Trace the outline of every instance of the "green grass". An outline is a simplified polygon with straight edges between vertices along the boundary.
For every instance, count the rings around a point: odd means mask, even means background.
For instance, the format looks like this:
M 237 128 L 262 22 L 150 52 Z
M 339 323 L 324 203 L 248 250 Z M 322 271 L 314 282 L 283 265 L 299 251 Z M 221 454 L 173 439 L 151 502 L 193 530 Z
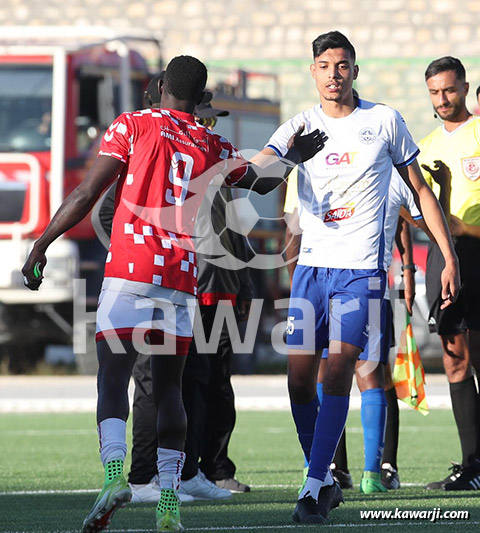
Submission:
M 45 533 L 77 531 L 95 498 L 92 492 L 60 492 L 77 490 L 98 489 L 103 481 L 93 414 L 10 414 L 0 416 L 0 532 L 34 532 Z M 347 440 L 350 468 L 357 488 L 344 492 L 346 503 L 331 513 L 329 523 L 320 527 L 295 527 L 302 529 L 336 531 L 376 529 L 383 532 L 434 532 L 477 531 L 480 524 L 480 498 L 477 492 L 450 493 L 425 491 L 422 487 L 425 483 L 445 477 L 449 461 L 459 459 L 460 452 L 452 415 L 449 411 L 434 411 L 426 418 L 413 411 L 402 411 L 399 459 L 401 480 L 405 485 L 401 490 L 373 496 L 360 495 L 358 488 L 363 460 L 363 448 L 359 412 L 351 412 L 348 424 Z M 302 471 L 302 459 L 290 414 L 282 412 L 240 412 L 230 450 L 238 468 L 237 478 L 252 485 L 252 493 L 234 495 L 229 502 L 197 502 L 182 506 L 182 520 L 187 529 L 193 531 L 240 531 L 264 532 L 287 531 L 294 527 L 291 516 Z M 365 521 L 360 518 L 360 510 L 430 510 L 438 507 L 445 510 L 466 510 L 470 512 L 470 521 L 441 521 L 433 524 L 425 520 L 409 521 Z M 111 528 L 112 532 L 154 532 L 154 504 L 139 504 L 120 511 L 115 517 Z M 20 491 L 50 491 L 58 493 L 19 494 Z

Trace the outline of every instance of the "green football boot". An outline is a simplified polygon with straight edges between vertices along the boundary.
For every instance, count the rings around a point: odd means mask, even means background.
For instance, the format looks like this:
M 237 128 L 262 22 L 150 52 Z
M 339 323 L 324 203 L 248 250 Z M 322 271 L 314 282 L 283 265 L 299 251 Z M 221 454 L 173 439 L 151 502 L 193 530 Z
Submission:
M 381 480 L 381 473 L 377 472 L 368 471 L 364 471 L 362 477 L 360 485 L 360 492 L 364 494 L 368 494 L 381 493 L 387 492 L 387 488 L 382 485 Z
M 180 501 L 174 489 L 161 489 L 160 501 L 158 503 L 156 513 L 156 523 L 157 533 L 166 532 L 182 531 L 184 528 L 180 521 L 180 513 L 179 511 Z
M 110 523 L 112 517 L 119 508 L 124 507 L 131 500 L 132 496 L 131 490 L 123 475 L 123 460 L 116 460 L 110 462 L 105 465 L 105 483 L 103 488 L 97 497 L 93 507 L 83 522 L 82 533 L 94 533 L 104 531 Z
M 298 496 L 301 493 L 304 487 L 307 480 L 307 477 L 309 468 L 307 465 L 303 470 L 303 474 L 302 483 L 298 491 Z

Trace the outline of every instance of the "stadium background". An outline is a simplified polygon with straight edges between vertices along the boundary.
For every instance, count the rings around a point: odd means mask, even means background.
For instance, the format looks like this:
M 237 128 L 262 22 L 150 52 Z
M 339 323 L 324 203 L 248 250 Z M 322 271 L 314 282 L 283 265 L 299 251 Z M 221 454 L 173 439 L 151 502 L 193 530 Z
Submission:
M 164 65 L 175 55 L 192 54 L 204 61 L 211 71 L 210 89 L 218 72 L 234 72 L 237 68 L 276 75 L 276 84 L 269 76 L 255 80 L 257 93 L 279 101 L 282 121 L 317 103 L 318 96 L 309 72 L 312 40 L 322 32 L 337 29 L 345 33 L 356 47 L 360 73 L 356 87 L 363 98 L 388 104 L 401 112 L 414 136 L 418 141 L 436 125 L 424 80 L 424 71 L 431 59 L 445 55 L 454 55 L 464 62 L 471 87 L 468 103 L 471 109 L 476 109 L 475 90 L 480 83 L 480 0 L 365 0 L 359 3 L 348 0 L 295 2 L 291 0 L 234 0 L 229 2 L 181 0 L 143 1 L 111 0 L 107 3 L 96 0 L 77 0 L 67 3 L 56 0 L 46 0 L 41 3 L 37 0 L 13 0 L 0 5 L 0 25 L 5 26 L 19 25 L 33 28 L 70 26 L 87 27 L 107 27 L 128 34 L 131 29 L 142 30 L 160 41 Z M 428 334 L 425 323 L 415 331 L 423 356 L 428 356 L 427 347 L 436 354 L 440 354 L 438 339 Z M 260 284 L 268 294 L 255 295 L 266 297 L 279 286 L 276 274 L 265 272 Z M 262 322 L 264 337 L 269 338 L 270 327 L 278 321 L 269 313 L 265 313 Z M 275 352 L 266 343 L 257 348 L 257 360 L 263 357 L 274 358 Z M 266 141 L 270 132 L 256 126 L 255 144 Z M 286 268 L 279 282 L 284 292 L 289 290 Z M 242 371 L 252 371 L 252 364 L 247 364 L 248 357 L 236 358 L 246 362 Z M 152 71 L 158 68 L 158 57 L 150 58 Z M 261 149 L 261 144 L 239 148 Z M 436 367 L 442 366 L 438 357 Z
M 162 41 L 164 62 L 181 53 L 195 54 L 212 68 L 259 70 L 279 75 L 282 120 L 319 101 L 308 71 L 311 41 L 320 33 L 336 28 L 346 34 L 356 47 L 361 70 L 357 88 L 364 98 L 384 102 L 400 110 L 418 140 L 435 126 L 422 74 L 431 58 L 449 54 L 462 58 L 472 87 L 469 104 L 474 109 L 474 90 L 480 83 L 480 0 L 344 0 L 295 2 L 291 0 L 182 1 L 178 0 L 71 0 L 10 0 L 0 5 L 0 25 L 55 26 L 59 25 L 108 26 L 118 29 L 144 28 Z M 100 481 L 98 460 L 94 452 L 97 440 L 93 422 L 94 378 L 84 375 L 66 379 L 67 392 L 59 391 L 57 382 L 39 380 L 49 392 L 38 392 L 34 382 L 21 377 L 0 376 L 0 404 L 2 432 L 0 436 L 2 487 L 0 498 L 0 531 L 50 532 L 59 529 L 76 531 Z M 251 494 L 236 496 L 235 505 L 221 506 L 207 502 L 183 509 L 187 525 L 201 531 L 221 530 L 284 531 L 291 528 L 291 504 L 297 491 L 302 462 L 288 413 L 273 413 L 271 402 L 264 413 L 240 413 L 231 448 L 243 479 L 255 487 Z M 335 516 L 328 530 L 341 531 L 353 527 L 376 526 L 359 520 L 359 510 L 369 507 L 383 509 L 417 509 L 421 508 L 468 509 L 472 515 L 469 522 L 378 524 L 380 531 L 407 532 L 419 524 L 422 531 L 478 531 L 479 522 L 478 496 L 450 494 L 426 496 L 422 486 L 427 482 L 444 476 L 447 462 L 460 456 L 449 401 L 446 379 L 438 393 L 445 409 L 439 411 L 430 388 L 432 415 L 425 418 L 413 412 L 402 412 L 400 458 L 404 491 L 366 503 L 355 490 Z M 151 508 L 130 508 L 116 518 L 115 529 L 151 531 Z M 361 473 L 362 451 L 359 413 L 350 424 L 349 451 L 353 474 L 357 482 Z M 58 405 L 69 410 L 80 410 L 68 403 L 82 397 L 80 390 L 87 389 L 88 413 L 53 414 Z M 278 405 L 281 398 L 289 409 L 283 380 L 280 399 L 263 376 L 258 388 Z M 248 376 L 246 401 L 256 409 L 263 407 Z M 35 413 L 28 418 L 24 402 L 29 402 Z M 237 398 L 243 398 L 242 387 L 236 385 Z
M 193 54 L 206 62 L 209 67 L 244 68 L 279 74 L 282 115 L 285 119 L 317 102 L 317 95 L 308 70 L 311 53 L 311 41 L 320 33 L 334 29 L 344 32 L 352 41 L 357 51 L 360 73 L 357 89 L 364 98 L 387 103 L 402 112 L 415 138 L 419 139 L 431 130 L 434 123 L 428 96 L 424 86 L 423 73 L 430 59 L 444 55 L 455 55 L 464 61 L 472 87 L 470 103 L 474 108 L 474 90 L 480 83 L 480 0 L 365 0 L 358 2 L 351 0 L 320 1 L 310 0 L 299 2 L 292 0 L 237 0 L 220 2 L 216 0 L 109 1 L 91 0 L 64 2 L 57 0 L 12 0 L 0 6 L 0 25 L 100 25 L 119 29 L 144 28 L 161 40 L 165 62 L 179 53 Z

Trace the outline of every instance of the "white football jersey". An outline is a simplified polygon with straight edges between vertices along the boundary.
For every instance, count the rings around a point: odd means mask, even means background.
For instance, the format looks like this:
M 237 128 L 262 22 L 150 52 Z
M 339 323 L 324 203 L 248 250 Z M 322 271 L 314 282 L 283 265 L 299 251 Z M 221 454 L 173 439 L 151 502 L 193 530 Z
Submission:
M 422 215 L 415 203 L 414 197 L 411 191 L 399 174 L 397 170 L 393 168 L 390 187 L 388 193 L 387 208 L 385 222 L 385 240 L 386 244 L 385 251 L 385 265 L 387 269 L 390 265 L 392 260 L 393 248 L 398 220 L 401 207 L 405 207 L 413 219 L 421 219 Z
M 287 151 L 287 144 L 292 135 L 297 131 L 301 123 L 305 124 L 305 134 L 317 129 L 325 132 L 328 138 L 323 150 L 299 167 L 298 189 L 300 204 L 299 213 L 302 232 L 302 243 L 298 264 L 309 266 L 351 269 L 387 269 L 384 261 L 385 247 L 384 228 L 387 197 L 393 165 L 399 167 L 410 164 L 417 156 L 418 150 L 400 114 L 388 106 L 360 100 L 358 107 L 347 117 L 333 118 L 326 115 L 320 104 L 295 116 L 277 129 L 266 145 L 282 157 Z

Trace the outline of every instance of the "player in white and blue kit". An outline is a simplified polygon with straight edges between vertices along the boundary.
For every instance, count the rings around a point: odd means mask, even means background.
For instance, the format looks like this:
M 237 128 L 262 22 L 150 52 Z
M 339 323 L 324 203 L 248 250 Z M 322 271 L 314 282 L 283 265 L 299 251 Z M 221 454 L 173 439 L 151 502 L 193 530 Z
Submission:
M 400 488 L 396 462 L 390 463 L 383 470 L 382 461 L 386 435 L 387 403 L 385 384 L 393 388 L 390 368 L 388 360 L 393 338 L 393 314 L 388 285 L 381 306 L 380 329 L 377 336 L 370 331 L 368 342 L 358 359 L 355 369 L 356 381 L 361 394 L 361 416 L 364 438 L 364 453 L 365 463 L 360 488 L 361 492 L 367 494 L 386 492 L 388 488 Z M 393 246 L 399 224 L 399 238 L 406 240 L 407 236 L 400 233 L 407 232 L 410 239 L 410 229 L 408 224 L 398 217 L 403 206 L 417 222 L 423 218 L 415 203 L 412 192 L 401 178 L 397 170 L 393 169 L 388 195 L 384 228 L 385 236 L 385 253 L 384 262 L 387 270 L 392 260 Z M 405 302 L 410 313 L 413 302 L 414 272 L 407 269 L 412 260 L 405 262 L 403 255 L 402 260 L 409 277 L 405 281 L 410 293 Z M 333 463 L 338 466 L 337 459 L 346 465 L 346 455 L 345 440 L 341 439 Z M 322 402 L 325 362 L 321 364 L 318 378 L 317 391 L 320 403 Z M 336 471 L 334 475 L 342 474 L 344 484 L 349 474 Z M 328 350 L 324 350 L 322 358 L 328 358 Z M 398 398 L 394 394 L 394 402 L 390 402 L 389 409 Z M 405 251 L 411 253 L 411 249 Z
M 385 390 L 385 382 L 392 387 L 391 371 L 388 360 L 393 334 L 393 315 L 388 286 L 387 286 L 381 310 L 381 327 L 379 337 L 370 337 L 365 351 L 360 355 L 356 365 L 356 380 L 361 393 L 361 416 L 364 435 L 364 447 L 365 465 L 359 491 L 368 494 L 386 491 L 384 483 L 391 487 L 399 488 L 397 465 L 389 465 L 386 472 L 381 471 L 381 464 L 385 443 L 387 408 L 387 400 Z M 385 223 L 385 256 L 384 260 L 386 268 L 390 267 L 397 228 L 401 223 L 402 231 L 410 231 L 408 224 L 399 219 L 399 214 L 402 207 L 408 211 L 413 219 L 419 221 L 422 217 L 415 203 L 412 193 L 395 169 L 393 170 L 388 196 Z M 414 272 L 407 269 L 411 261 L 406 263 L 402 255 L 403 263 L 410 278 L 404 282 L 414 284 Z M 413 285 L 410 297 L 406 299 L 407 309 L 411 312 L 413 301 Z M 398 485 L 384 482 L 392 481 L 395 475 Z M 382 475 L 386 478 L 382 484 Z
M 367 494 L 384 492 L 389 488 L 399 488 L 400 484 L 397 470 L 396 455 L 398 440 L 398 406 L 388 358 L 393 337 L 393 315 L 388 286 L 381 306 L 380 337 L 369 336 L 368 344 L 360 355 L 356 365 L 356 381 L 361 393 L 361 416 L 364 435 L 365 465 L 359 491 Z M 396 239 L 402 260 L 402 271 L 404 269 L 405 301 L 408 311 L 412 312 L 415 282 L 409 222 L 398 216 L 403 207 L 415 222 L 424 226 L 422 216 L 416 204 L 412 193 L 396 169 L 392 169 L 392 176 L 388 196 L 385 223 L 385 264 L 388 269 L 392 259 L 393 244 Z M 331 472 L 342 488 L 352 488 L 352 478 L 348 472 L 345 439 L 340 440 L 333 462 L 336 468 Z M 294 182 L 289 178 L 287 193 L 286 209 L 291 214 L 297 209 L 298 203 L 297 181 L 296 176 Z M 323 376 L 325 361 L 320 366 L 318 377 L 317 393 L 321 405 L 323 395 Z M 298 240 L 302 235 L 294 236 L 290 233 L 284 242 L 289 243 L 292 238 Z M 390 420 L 390 433 L 386 433 L 386 420 Z M 328 358 L 328 349 L 324 349 L 322 359 Z M 296 262 L 295 255 L 289 252 L 288 258 Z M 388 438 L 388 452 L 383 453 Z
M 329 511 L 342 500 L 341 491 L 333 481 L 329 468 L 348 413 L 349 395 L 356 362 L 368 339 L 368 328 L 379 327 L 378 316 L 385 289 L 384 226 L 387 193 L 393 164 L 414 191 L 427 223 L 440 246 L 447 265 L 443 275 L 443 297 L 445 307 L 455 300 L 459 284 L 457 260 L 443 215 L 433 194 L 422 178 L 416 159 L 418 150 L 398 112 L 386 106 L 361 101 L 356 105 L 352 92 L 352 85 L 358 74 L 354 47 L 340 32 L 329 32 L 318 37 L 313 43 L 314 64 L 310 68 L 320 96 L 320 104 L 288 121 L 276 131 L 259 157 L 286 154 L 289 139 L 303 122 L 307 132 L 317 128 L 324 131 L 328 137 L 324 150 L 299 168 L 300 225 L 303 232 L 300 257 L 294 274 L 287 330 L 288 355 L 288 384 L 293 414 L 302 448 L 310 464 L 307 480 L 299 495 L 293 518 L 300 523 L 325 523 Z M 324 384 L 323 402 L 320 409 L 316 391 L 316 378 L 322 350 L 329 348 Z M 312 323 L 315 330 L 314 336 L 309 330 Z M 302 330 L 302 320 L 309 325 Z

